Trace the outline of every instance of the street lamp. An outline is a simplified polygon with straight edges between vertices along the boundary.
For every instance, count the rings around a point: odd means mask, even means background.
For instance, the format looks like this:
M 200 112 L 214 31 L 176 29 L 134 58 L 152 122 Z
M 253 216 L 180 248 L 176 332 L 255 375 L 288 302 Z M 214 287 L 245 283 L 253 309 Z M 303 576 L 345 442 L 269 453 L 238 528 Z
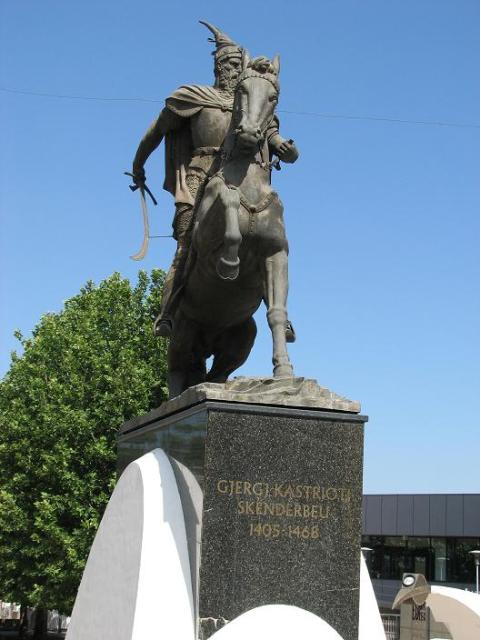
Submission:
M 469 552 L 469 553 L 473 555 L 474 560 L 476 569 L 476 593 L 479 594 L 480 592 L 480 550 L 474 550 Z

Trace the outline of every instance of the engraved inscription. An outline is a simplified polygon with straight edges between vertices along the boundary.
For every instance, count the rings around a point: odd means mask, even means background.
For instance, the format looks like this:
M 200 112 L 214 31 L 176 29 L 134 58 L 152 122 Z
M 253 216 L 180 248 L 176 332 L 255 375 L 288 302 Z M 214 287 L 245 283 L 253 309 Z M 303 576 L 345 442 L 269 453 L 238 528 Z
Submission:
M 249 531 L 250 536 L 262 537 L 266 539 L 272 539 L 280 537 L 287 537 L 291 539 L 302 539 L 306 540 L 311 539 L 318 539 L 320 535 L 319 525 L 305 526 L 291 526 L 283 527 L 277 523 L 272 524 L 268 522 L 265 523 L 250 524 Z
M 248 525 L 248 534 L 253 537 L 271 540 L 284 537 L 294 540 L 316 540 L 320 538 L 322 521 L 329 520 L 338 505 L 349 505 L 352 497 L 351 488 L 339 487 L 328 487 L 287 482 L 254 482 L 238 479 L 219 479 L 216 486 L 217 493 L 234 499 L 236 515 L 256 520 Z
M 229 495 L 239 495 L 274 498 L 282 498 L 312 500 L 323 500 L 349 502 L 351 498 L 351 490 L 347 488 L 324 487 L 317 485 L 294 484 L 286 482 L 277 482 L 273 483 L 261 482 L 251 482 L 243 480 L 222 480 L 217 481 L 217 491 L 222 494 Z

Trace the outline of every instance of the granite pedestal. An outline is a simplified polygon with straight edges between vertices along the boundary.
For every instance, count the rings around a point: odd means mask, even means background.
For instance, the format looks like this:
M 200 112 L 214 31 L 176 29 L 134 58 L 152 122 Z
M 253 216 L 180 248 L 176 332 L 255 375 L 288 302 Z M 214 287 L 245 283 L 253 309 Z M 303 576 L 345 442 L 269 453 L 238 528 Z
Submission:
M 318 387 L 315 382 L 296 379 L 283 386 L 277 381 L 240 379 L 228 385 L 200 385 L 156 410 L 122 425 L 119 437 L 119 472 L 134 459 L 159 446 L 194 473 L 203 491 L 202 521 L 200 561 L 195 560 L 199 573 L 198 601 L 199 637 L 205 640 L 221 626 L 247 610 L 265 604 L 279 603 L 295 605 L 319 615 L 336 629 L 345 640 L 358 640 L 359 578 L 363 453 L 363 427 L 367 418 L 359 414 L 359 405 Z M 184 493 L 187 521 L 194 514 Z

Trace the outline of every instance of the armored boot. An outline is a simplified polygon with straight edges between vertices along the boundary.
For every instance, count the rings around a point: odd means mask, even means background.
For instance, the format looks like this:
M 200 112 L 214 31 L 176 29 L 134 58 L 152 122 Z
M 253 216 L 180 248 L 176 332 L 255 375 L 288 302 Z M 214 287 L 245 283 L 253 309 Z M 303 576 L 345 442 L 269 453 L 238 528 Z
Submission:
M 170 337 L 173 327 L 173 323 L 170 316 L 163 316 L 159 315 L 154 322 L 153 328 L 154 336 L 159 337 L 163 337 L 165 338 Z
M 184 251 L 183 243 L 179 241 L 175 255 L 171 266 L 166 276 L 164 285 L 161 312 L 154 321 L 153 330 L 155 337 L 170 337 L 173 327 L 173 318 L 174 314 L 173 301 L 178 297 L 178 293 L 180 286 L 180 282 L 183 271 L 182 267 L 184 262 L 182 258 Z
M 174 229 L 174 236 L 177 240 L 177 249 L 170 268 L 165 279 L 161 311 L 159 315 L 154 321 L 153 332 L 156 337 L 170 337 L 173 329 L 173 320 L 182 286 L 185 264 L 190 243 L 190 235 L 189 231 L 192 218 L 192 207 L 188 205 L 180 205 L 177 209 L 173 225 Z

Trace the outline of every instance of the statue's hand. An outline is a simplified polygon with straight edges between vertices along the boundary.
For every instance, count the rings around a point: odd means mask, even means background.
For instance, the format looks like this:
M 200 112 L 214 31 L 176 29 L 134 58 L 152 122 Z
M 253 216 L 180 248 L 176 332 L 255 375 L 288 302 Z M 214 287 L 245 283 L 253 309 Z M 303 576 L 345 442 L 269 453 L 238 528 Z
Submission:
M 284 140 L 279 146 L 276 152 L 279 158 L 282 162 L 289 163 L 293 163 L 297 160 L 299 156 L 299 152 L 294 143 L 293 140 Z
M 143 187 L 145 186 L 146 178 L 145 172 L 143 168 L 144 167 L 133 167 L 132 172 L 132 179 L 136 186 L 139 187 Z

